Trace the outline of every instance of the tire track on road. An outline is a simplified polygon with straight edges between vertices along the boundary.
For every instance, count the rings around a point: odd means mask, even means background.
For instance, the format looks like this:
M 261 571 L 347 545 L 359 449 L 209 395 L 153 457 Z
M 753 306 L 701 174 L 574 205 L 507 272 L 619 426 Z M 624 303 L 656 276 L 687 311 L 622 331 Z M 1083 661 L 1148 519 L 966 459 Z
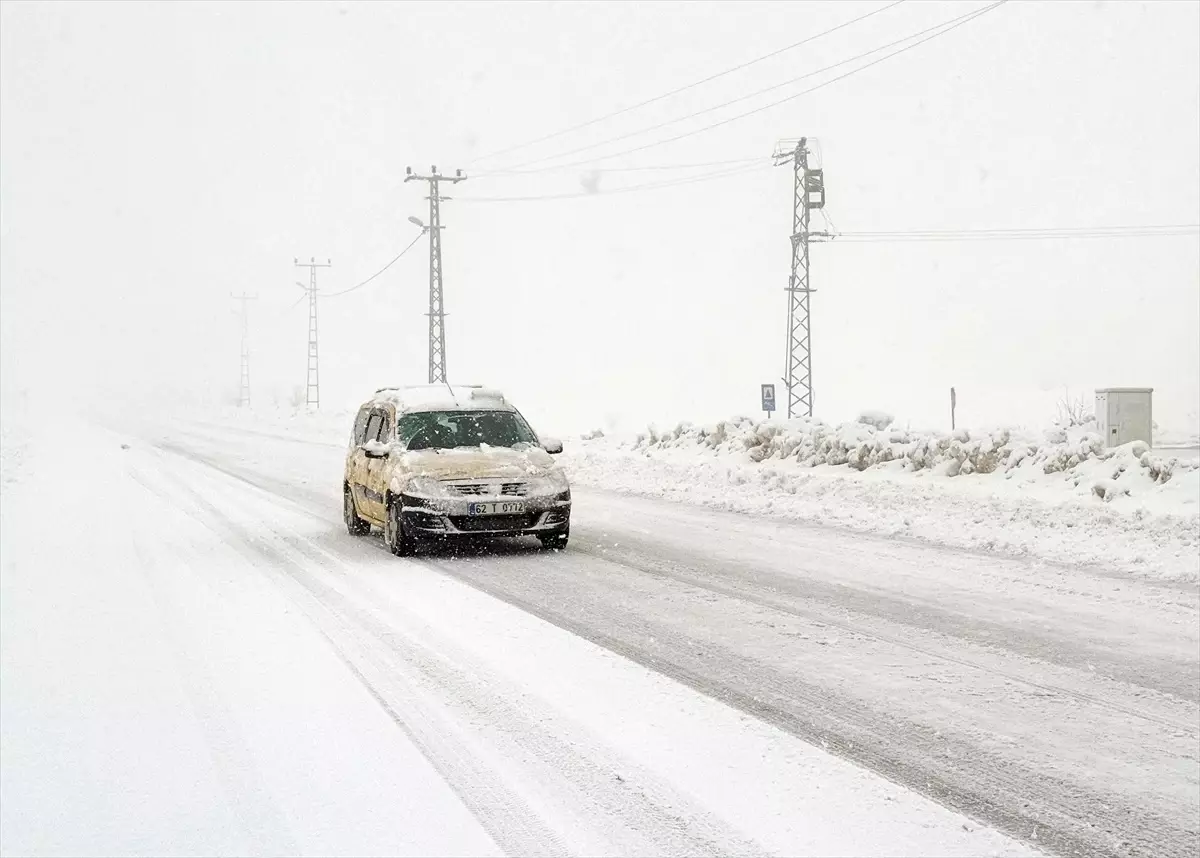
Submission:
M 176 603 L 167 596 L 162 582 L 158 580 L 141 539 L 136 533 L 131 536 L 134 552 L 138 559 L 138 571 L 159 613 L 160 627 L 172 657 L 179 667 L 180 683 L 203 735 L 214 769 L 247 842 L 253 845 L 258 854 L 297 854 L 296 843 L 283 815 L 270 797 L 250 750 L 225 699 L 218 691 L 209 671 L 190 654 L 192 650 L 181 640 L 181 631 L 188 627 Z M 128 471 L 132 479 L 154 496 L 162 497 L 135 466 Z
M 529 711 L 510 702 L 517 696 L 503 681 L 472 668 L 467 657 L 448 659 L 444 653 L 454 651 L 453 643 L 442 640 L 436 650 L 415 640 L 396 621 L 360 604 L 377 601 L 380 594 L 362 591 L 359 605 L 322 579 L 334 573 L 342 586 L 357 586 L 341 557 L 291 533 L 275 531 L 273 536 L 309 561 L 303 562 L 271 545 L 264 535 L 251 533 L 182 479 L 181 488 L 204 514 L 200 519 L 229 543 L 247 546 L 322 608 L 315 614 L 302 597 L 298 603 L 392 720 L 402 727 L 480 818 L 486 829 L 513 855 L 564 854 L 563 838 L 542 820 L 534 806 L 508 788 L 505 781 L 524 769 L 543 784 L 557 784 L 551 792 L 559 802 L 566 796 L 608 843 L 614 838 L 622 853 L 676 855 L 762 855 L 753 840 L 724 826 L 634 761 L 612 757 L 612 751 L 577 733 L 548 710 Z M 490 747 L 482 746 L 476 734 L 457 727 L 467 720 L 504 727 L 490 732 Z M 507 808 L 499 821 L 494 818 L 496 805 Z M 424 684 L 437 689 L 433 696 L 419 691 Z M 464 751 L 472 747 L 480 752 L 474 757 Z
M 927 736 L 928 728 L 891 718 L 892 729 L 884 729 L 889 720 L 863 711 L 863 702 L 831 694 L 828 688 L 806 684 L 794 676 L 745 671 L 746 658 L 736 652 L 714 650 L 708 660 L 695 657 L 696 641 L 683 634 L 671 638 L 669 626 L 644 627 L 623 635 L 606 631 L 604 625 L 619 630 L 629 619 L 619 614 L 620 603 L 582 618 L 547 604 L 547 593 L 523 594 L 503 575 L 495 575 L 512 552 L 502 549 L 489 555 L 490 570 L 471 570 L 471 555 L 459 560 L 421 559 L 421 563 L 520 609 L 812 743 L 825 747 L 953 808 L 985 820 L 1024 840 L 1036 829 L 1039 844 L 1065 853 L 1110 856 L 1192 856 L 1200 842 L 1198 829 L 1148 807 L 1128 805 L 1120 793 L 1091 792 L 1029 770 L 971 744 Z M 560 555 L 540 555 L 540 572 L 566 579 L 581 572 L 580 562 L 602 563 L 711 592 L 717 597 L 747 600 L 735 587 L 725 592 L 700 582 L 675 577 L 573 548 Z M 1043 683 L 1030 682 L 1001 673 L 1005 678 L 1104 707 L 1105 700 Z M 909 647 L 923 655 L 978 670 L 987 668 L 928 649 Z M 1194 725 L 1153 718 L 1117 707 L 1121 714 L 1195 732 Z M 311 514 L 335 523 L 336 514 L 313 495 Z M 842 630 L 896 645 L 896 641 L 845 623 Z M 286 482 L 272 487 L 257 477 L 259 489 L 290 499 Z M 887 749 L 903 736 L 902 771 Z M 228 470 L 210 457 L 184 453 L 199 462 Z M 590 545 L 587 532 L 581 528 L 575 542 Z M 780 611 L 780 605 L 749 600 L 763 608 Z M 872 743 L 862 739 L 874 732 L 878 738 Z
M 1200 739 L 1200 726 L 1193 717 L 1167 717 L 1128 706 L 1059 684 L 1039 682 L 1011 671 L 952 654 L 947 646 L 937 649 L 919 644 L 895 634 L 865 627 L 867 622 L 881 622 L 906 626 L 918 631 L 930 631 L 954 639 L 962 623 L 954 623 L 946 633 L 936 625 L 924 625 L 927 612 L 900 619 L 899 614 L 867 613 L 861 607 L 868 602 L 855 593 L 850 605 L 840 604 L 837 609 L 846 615 L 856 617 L 858 622 L 841 619 L 834 614 L 835 600 L 808 592 L 798 596 L 788 592 L 788 582 L 778 580 L 756 587 L 752 586 L 732 570 L 721 569 L 730 584 L 723 583 L 716 574 L 704 574 L 691 571 L 702 567 L 628 551 L 608 549 L 600 543 L 576 540 L 578 553 L 635 569 L 645 574 L 672 580 L 725 597 L 744 601 L 802 619 L 834 627 L 846 633 L 871 639 L 980 672 L 1001 676 L 1014 683 L 1049 694 L 1071 697 L 1084 703 L 1170 728 Z M 1007 654 L 1022 654 L 1023 646 L 1015 653 L 993 637 L 979 641 L 972 636 L 962 640 L 965 645 L 980 645 Z M 1086 660 L 1078 657 L 1074 661 L 1063 659 L 1062 664 L 1074 667 Z M 1119 680 L 1125 683 L 1146 687 L 1142 683 Z M 807 603 L 816 603 L 816 608 L 803 607 Z
M 378 658 L 363 643 L 344 617 L 319 597 L 322 589 L 313 576 L 259 535 L 233 524 L 209 499 L 182 480 L 176 480 L 173 487 L 187 496 L 195 508 L 180 505 L 179 496 L 163 488 L 143 483 L 154 494 L 202 524 L 264 574 L 275 579 L 281 590 L 332 646 L 334 654 L 342 661 L 369 694 L 450 786 L 499 846 L 509 855 L 552 856 L 564 854 L 563 843 L 518 796 L 512 793 L 493 770 L 465 754 L 455 739 L 430 728 L 437 718 L 412 714 L 413 698 L 410 690 L 397 687 L 387 679 L 388 671 L 379 667 Z
M 467 572 L 468 560 L 426 560 L 451 577 L 776 727 L 1017 838 L 1063 854 L 1118 858 L 1133 856 L 1192 858 L 1197 832 L 1147 808 L 1128 806 L 1119 794 L 1096 795 L 1059 778 L 1050 777 L 930 727 L 872 711 L 862 700 L 847 698 L 830 689 L 758 666 L 740 654 L 705 643 L 702 655 L 697 641 L 664 625 L 641 625 L 617 611 L 608 613 L 586 604 L 582 617 L 550 604 L 551 600 L 520 594 L 502 576 Z

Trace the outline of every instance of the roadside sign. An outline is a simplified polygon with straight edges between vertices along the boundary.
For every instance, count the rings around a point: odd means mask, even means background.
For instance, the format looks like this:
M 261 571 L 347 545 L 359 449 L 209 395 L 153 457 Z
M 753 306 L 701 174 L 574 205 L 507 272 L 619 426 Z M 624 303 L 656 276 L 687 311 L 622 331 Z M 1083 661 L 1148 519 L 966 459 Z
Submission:
M 769 415 L 776 410 L 775 393 L 775 384 L 761 384 L 761 393 L 762 409 Z

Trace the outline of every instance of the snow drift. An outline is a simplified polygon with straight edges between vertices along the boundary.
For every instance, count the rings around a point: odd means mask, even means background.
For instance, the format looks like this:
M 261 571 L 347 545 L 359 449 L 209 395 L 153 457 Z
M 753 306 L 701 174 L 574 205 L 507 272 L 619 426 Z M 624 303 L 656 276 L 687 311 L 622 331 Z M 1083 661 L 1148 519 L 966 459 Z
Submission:
M 1162 455 L 1137 442 L 1109 450 L 1087 426 L 1055 427 L 1041 433 L 1007 429 L 942 432 L 894 428 L 891 415 L 865 411 L 858 421 L 834 426 L 818 420 L 769 421 L 735 418 L 706 426 L 682 423 L 669 430 L 622 436 L 596 430 L 568 442 L 561 460 L 574 486 L 662 498 L 738 512 L 889 536 L 916 538 L 938 544 L 1069 564 L 1088 563 L 1143 576 L 1186 581 L 1200 581 L 1200 470 L 1196 462 Z M 197 419 L 329 447 L 330 456 L 343 456 L 353 420 L 353 412 L 229 411 Z M 581 503 L 579 523 L 589 514 Z
M 1200 470 L 1195 462 L 1158 455 L 1140 441 L 1109 450 L 1089 427 L 1053 428 L 1039 435 L 1012 430 L 938 432 L 891 428 L 891 416 L 868 411 L 859 421 L 835 426 L 816 420 L 768 421 L 736 418 L 705 426 L 682 423 L 667 432 L 652 429 L 631 438 L 592 436 L 571 443 L 565 464 L 575 484 L 666 498 L 757 515 L 766 515 L 895 536 L 908 536 L 952 546 L 1021 555 L 1064 563 L 1093 563 L 1163 579 L 1200 580 Z
M 1143 441 L 1107 450 L 1101 436 L 1084 428 L 1048 430 L 1041 438 L 1018 434 L 1006 429 L 979 432 L 963 429 L 951 433 L 923 432 L 887 428 L 893 419 L 877 412 L 867 412 L 856 422 L 833 427 L 818 420 L 760 421 L 737 417 L 705 428 L 684 423 L 661 435 L 653 429 L 636 437 L 631 449 L 647 452 L 685 448 L 710 451 L 717 455 L 744 455 L 752 462 L 792 460 L 803 466 L 845 466 L 858 471 L 889 465 L 903 471 L 930 471 L 946 477 L 1001 474 L 1007 479 L 1020 478 L 1031 473 L 1042 475 L 1060 474 L 1063 483 L 1106 500 L 1163 485 L 1177 473 L 1185 474 L 1197 471 L 1196 463 L 1154 455 Z

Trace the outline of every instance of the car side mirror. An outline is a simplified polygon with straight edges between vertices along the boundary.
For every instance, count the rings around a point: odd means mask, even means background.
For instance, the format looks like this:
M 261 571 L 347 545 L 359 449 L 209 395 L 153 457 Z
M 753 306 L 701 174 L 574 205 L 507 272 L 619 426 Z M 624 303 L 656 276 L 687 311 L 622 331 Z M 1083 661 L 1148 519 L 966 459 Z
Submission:
M 550 454 L 558 454 L 562 453 L 564 448 L 561 440 L 547 438 L 542 441 L 542 446 L 545 451 Z
M 365 455 L 369 458 L 383 458 L 387 457 L 390 451 L 389 445 L 383 444 L 377 440 L 373 439 L 362 445 L 362 449 Z

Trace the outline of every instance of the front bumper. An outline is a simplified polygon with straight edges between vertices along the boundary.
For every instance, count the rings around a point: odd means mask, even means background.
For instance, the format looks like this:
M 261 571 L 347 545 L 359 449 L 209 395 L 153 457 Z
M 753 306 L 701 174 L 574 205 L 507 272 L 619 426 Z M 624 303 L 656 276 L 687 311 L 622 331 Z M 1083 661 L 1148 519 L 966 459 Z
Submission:
M 479 497 L 466 499 L 425 498 L 403 494 L 401 508 L 404 528 L 411 534 L 426 537 L 494 537 L 527 535 L 546 536 L 564 532 L 569 528 L 571 500 L 555 496 L 521 499 L 523 511 L 509 514 L 472 515 L 468 512 L 473 503 L 494 501 L 511 502 L 512 498 Z

